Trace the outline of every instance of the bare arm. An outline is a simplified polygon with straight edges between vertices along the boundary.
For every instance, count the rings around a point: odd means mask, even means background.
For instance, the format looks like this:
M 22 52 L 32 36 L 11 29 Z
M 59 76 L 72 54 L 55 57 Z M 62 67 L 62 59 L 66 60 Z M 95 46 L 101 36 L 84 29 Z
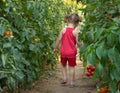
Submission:
M 54 45 L 54 49 L 53 52 L 55 53 L 57 51 L 58 45 L 59 45 L 61 41 L 62 35 L 64 33 L 65 29 L 66 28 L 62 29 Z
M 78 34 L 76 34 L 76 42 L 78 46 L 81 46 L 81 44 L 78 40 Z
M 80 30 L 79 27 L 76 27 L 73 33 L 73 34 L 76 38 L 76 42 L 78 46 L 81 46 L 81 44 L 78 40 L 78 35 Z

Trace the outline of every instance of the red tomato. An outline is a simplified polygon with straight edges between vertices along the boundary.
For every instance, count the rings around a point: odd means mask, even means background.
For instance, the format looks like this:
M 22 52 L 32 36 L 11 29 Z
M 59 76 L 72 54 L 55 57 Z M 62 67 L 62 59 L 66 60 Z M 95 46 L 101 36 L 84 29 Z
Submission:
M 9 35 L 9 31 L 7 29 L 4 33 L 4 36 Z
M 4 36 L 9 36 L 7 35 L 12 36 L 13 36 L 13 32 L 8 30 L 7 29 L 4 33 Z
M 11 30 L 9 33 L 10 36 L 13 36 L 13 32 Z
M 90 68 L 89 70 L 87 70 L 90 74 L 92 72 Z
M 96 67 L 94 66 L 92 66 L 91 69 L 91 71 L 95 71 Z
M 100 93 L 107 93 L 108 92 L 108 88 L 103 87 L 100 89 Z
M 92 77 L 94 75 L 94 71 L 92 71 L 91 73 Z
M 89 65 L 87 65 L 87 70 L 91 69 L 91 66 Z
M 91 73 L 87 71 L 86 74 L 86 76 L 91 76 Z

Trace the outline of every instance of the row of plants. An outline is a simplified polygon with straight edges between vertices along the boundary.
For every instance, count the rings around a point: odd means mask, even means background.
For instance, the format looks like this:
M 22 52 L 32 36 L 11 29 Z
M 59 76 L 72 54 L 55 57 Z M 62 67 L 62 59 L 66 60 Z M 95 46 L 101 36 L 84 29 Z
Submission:
M 83 45 L 80 50 L 81 55 L 80 55 L 83 60 L 83 64 L 85 68 L 89 63 L 91 66 L 95 66 L 96 68 L 94 72 L 93 79 L 99 79 L 97 86 L 99 88 L 107 87 L 109 91 L 103 92 L 105 93 L 109 92 L 110 93 L 120 93 L 120 46 L 119 48 L 120 42 L 120 0 L 77 0 L 78 2 L 82 1 L 82 2 L 85 6 L 86 7 L 79 9 L 83 11 L 83 14 L 85 18 L 84 24 L 82 29 L 82 33 L 80 34 L 80 38 L 83 42 Z M 103 93 L 102 91 L 101 93 Z
M 69 7 L 71 6 L 65 6 L 62 0 L 10 0 L 0 0 L 0 92 L 6 93 L 4 92 L 6 91 L 10 92 L 8 93 L 20 92 L 19 88 L 26 88 L 29 84 L 29 88 L 31 86 L 33 81 L 39 79 L 40 75 L 42 74 L 44 69 L 49 68 L 55 69 L 54 68 L 55 63 L 56 65 L 56 56 L 52 54 L 53 46 L 53 42 L 54 42 L 59 31 L 60 31 L 63 24 L 63 19 L 65 14 L 69 12 L 73 9 Z M 65 12 L 62 11 L 67 11 Z

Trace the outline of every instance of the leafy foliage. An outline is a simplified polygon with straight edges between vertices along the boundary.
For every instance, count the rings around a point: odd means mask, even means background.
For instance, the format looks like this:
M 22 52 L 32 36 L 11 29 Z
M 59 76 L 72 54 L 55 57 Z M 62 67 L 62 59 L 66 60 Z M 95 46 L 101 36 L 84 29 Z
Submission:
M 42 74 L 46 66 L 51 68 L 55 68 L 54 67 L 56 60 L 56 56 L 53 56 L 52 50 L 54 39 L 55 41 L 56 35 L 61 29 L 63 21 L 64 15 L 68 12 L 70 12 L 70 10 L 66 5 L 65 7 L 62 1 L 54 0 L 47 0 L 49 1 L 43 0 L 0 0 L 0 87 L 1 91 L 7 88 L 9 92 L 13 93 L 13 91 L 18 89 L 21 87 L 25 87 L 26 85 L 39 78 L 40 74 Z M 13 32 L 13 37 L 8 36 L 4 36 L 4 31 L 9 30 Z M 65 11 L 66 9 L 66 12 L 62 12 Z
M 95 73 L 94 78 L 100 78 L 98 79 L 102 80 L 102 86 L 106 86 L 110 87 L 110 93 L 118 93 L 118 92 L 120 89 L 118 88 L 117 87 L 118 83 L 120 80 L 119 75 L 120 77 L 120 46 L 119 48 L 120 40 L 120 1 L 118 0 L 82 0 L 82 3 L 84 3 L 86 7 L 81 9 L 79 9 L 83 11 L 85 19 L 84 26 L 82 31 L 81 38 L 83 40 L 84 44 L 82 47 L 81 51 L 84 63 L 84 67 L 88 63 L 92 65 L 97 65 L 97 67 Z

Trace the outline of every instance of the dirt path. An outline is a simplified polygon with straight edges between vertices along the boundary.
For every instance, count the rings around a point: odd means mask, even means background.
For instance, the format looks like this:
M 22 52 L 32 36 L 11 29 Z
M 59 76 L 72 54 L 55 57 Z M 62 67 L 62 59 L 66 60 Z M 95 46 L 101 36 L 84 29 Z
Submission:
M 35 85 L 31 90 L 27 90 L 24 92 L 22 93 L 97 93 L 95 85 L 95 83 L 92 79 L 92 78 L 85 76 L 83 69 L 82 62 L 78 59 L 77 59 L 76 74 L 76 82 L 78 86 L 73 88 L 69 88 L 66 84 L 66 86 L 62 86 L 60 83 L 62 77 L 61 74 L 61 69 L 60 62 L 58 62 L 57 66 L 57 70 L 56 70 L 54 75 L 52 77 L 52 74 L 50 74 L 50 77 L 45 78 L 45 76 L 41 77 L 40 80 L 38 80 L 35 84 Z

